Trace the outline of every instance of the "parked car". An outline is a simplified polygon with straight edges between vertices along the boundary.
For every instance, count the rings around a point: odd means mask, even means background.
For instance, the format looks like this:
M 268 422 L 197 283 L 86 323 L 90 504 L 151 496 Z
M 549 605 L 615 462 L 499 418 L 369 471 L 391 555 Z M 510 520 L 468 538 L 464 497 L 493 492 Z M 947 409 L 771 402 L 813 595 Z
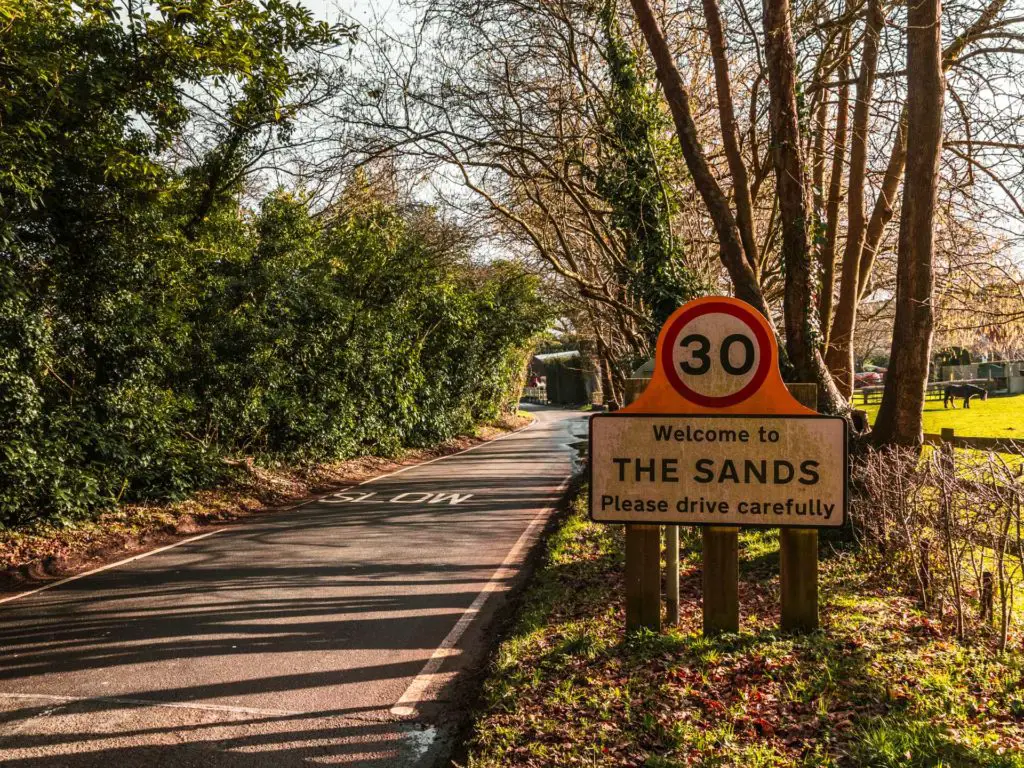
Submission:
M 867 371 L 854 374 L 854 386 L 857 387 L 880 385 L 884 383 L 884 371 Z

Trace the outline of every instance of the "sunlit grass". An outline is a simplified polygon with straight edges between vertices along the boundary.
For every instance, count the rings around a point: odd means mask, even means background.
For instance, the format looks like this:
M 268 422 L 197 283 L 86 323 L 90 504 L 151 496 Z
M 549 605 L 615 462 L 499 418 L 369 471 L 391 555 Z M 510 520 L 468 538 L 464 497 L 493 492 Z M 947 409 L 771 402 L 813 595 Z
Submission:
M 924 432 L 939 434 L 943 428 L 952 428 L 958 437 L 993 437 L 1024 440 L 1024 394 L 1004 397 L 992 397 L 985 401 L 974 399 L 969 409 L 962 408 L 962 400 L 957 403 L 957 408 L 944 408 L 941 401 L 927 401 L 924 410 Z M 870 421 L 874 423 L 879 408 L 879 404 L 860 405 L 855 403 L 855 407 L 867 412 Z
M 549 541 L 545 562 L 528 589 L 519 618 L 500 649 L 485 688 L 485 708 L 476 722 L 468 756 L 468 768 L 531 768 L 542 765 L 677 768 L 688 766 L 819 768 L 886 766 L 903 768 L 1022 768 L 1024 656 L 1016 651 L 999 654 L 984 646 L 958 642 L 940 632 L 912 601 L 883 589 L 871 592 L 855 557 L 840 548 L 821 560 L 822 630 L 808 635 L 789 635 L 778 630 L 778 532 L 745 530 L 740 540 L 741 632 L 706 639 L 700 632 L 699 561 L 692 553 L 700 537 L 686 536 L 692 550 L 683 556 L 682 623 L 659 634 L 643 631 L 627 637 L 623 631 L 622 528 L 591 523 L 581 494 L 566 521 Z

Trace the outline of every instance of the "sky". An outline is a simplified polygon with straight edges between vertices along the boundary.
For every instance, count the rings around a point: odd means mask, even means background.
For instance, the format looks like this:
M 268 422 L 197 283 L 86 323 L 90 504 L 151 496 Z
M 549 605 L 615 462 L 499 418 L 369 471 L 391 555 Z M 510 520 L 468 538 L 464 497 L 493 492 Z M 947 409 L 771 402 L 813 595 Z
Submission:
M 300 3 L 308 8 L 319 18 L 333 22 L 345 17 L 351 18 L 361 23 L 368 24 L 372 23 L 375 19 L 386 18 L 391 21 L 410 15 L 409 8 L 403 8 L 402 0 L 299 0 Z

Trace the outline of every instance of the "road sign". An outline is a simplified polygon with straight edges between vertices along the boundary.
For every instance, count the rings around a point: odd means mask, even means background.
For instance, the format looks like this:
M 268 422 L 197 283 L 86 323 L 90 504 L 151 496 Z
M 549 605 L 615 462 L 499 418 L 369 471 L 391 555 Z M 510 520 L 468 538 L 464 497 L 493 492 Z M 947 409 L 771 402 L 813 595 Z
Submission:
M 592 415 L 590 428 L 591 486 L 590 515 L 597 522 L 650 523 L 693 525 L 835 527 L 843 524 L 846 504 L 846 422 L 843 418 L 822 416 L 797 402 L 787 391 L 778 368 L 778 353 L 774 335 L 764 318 L 750 306 L 734 298 L 714 297 L 691 302 L 670 317 L 660 335 L 653 379 L 637 401 L 616 413 Z
M 665 331 L 666 341 L 661 352 L 662 369 L 675 390 L 686 399 L 701 406 L 719 408 L 743 402 L 765 382 L 771 369 L 770 336 L 746 308 L 724 300 L 692 304 L 676 315 Z
M 657 573 L 648 566 L 650 542 L 656 542 L 657 524 L 704 526 L 704 632 L 737 629 L 737 532 L 742 525 L 788 528 L 782 538 L 783 619 L 788 628 L 810 629 L 817 625 L 816 528 L 842 526 L 847 502 L 847 427 L 844 419 L 822 416 L 795 400 L 781 378 L 775 334 L 767 320 L 748 304 L 730 297 L 709 297 L 688 303 L 669 318 L 659 335 L 653 375 L 645 390 L 634 402 L 616 413 L 594 415 L 590 423 L 590 513 L 594 521 L 627 523 L 627 625 L 657 628 L 658 618 L 650 606 L 659 599 Z
M 843 524 L 846 496 L 846 425 L 843 419 L 800 415 L 784 416 L 607 414 L 593 416 L 590 429 L 591 485 L 591 515 L 598 522 L 765 526 L 835 527 Z

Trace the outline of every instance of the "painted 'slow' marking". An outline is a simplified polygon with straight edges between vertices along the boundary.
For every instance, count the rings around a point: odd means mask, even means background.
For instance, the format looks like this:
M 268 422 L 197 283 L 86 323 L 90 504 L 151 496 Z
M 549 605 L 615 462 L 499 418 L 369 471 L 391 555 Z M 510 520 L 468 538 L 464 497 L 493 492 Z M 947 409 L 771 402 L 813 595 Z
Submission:
M 450 492 L 403 492 L 390 497 L 384 496 L 378 496 L 377 492 L 368 492 L 352 493 L 350 488 L 321 500 L 320 503 L 328 504 L 363 503 L 426 504 L 439 504 L 458 505 L 472 498 L 474 494 L 470 493 Z

